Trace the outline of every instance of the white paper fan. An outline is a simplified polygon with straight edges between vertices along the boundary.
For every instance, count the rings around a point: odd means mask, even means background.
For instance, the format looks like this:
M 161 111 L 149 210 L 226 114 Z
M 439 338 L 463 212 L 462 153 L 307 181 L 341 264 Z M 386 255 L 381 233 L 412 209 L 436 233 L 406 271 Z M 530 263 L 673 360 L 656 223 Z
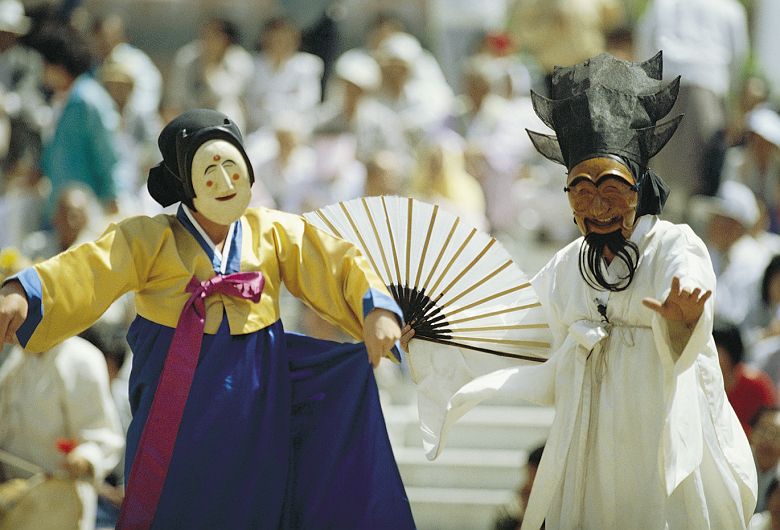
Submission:
M 437 206 L 409 198 L 384 196 L 360 198 L 331 205 L 303 215 L 308 221 L 334 236 L 348 240 L 360 248 L 401 307 L 405 319 L 415 330 L 415 339 L 525 361 L 545 361 L 549 354 L 549 329 L 537 298 L 527 278 L 499 242 L 487 234 L 467 225 L 458 217 Z

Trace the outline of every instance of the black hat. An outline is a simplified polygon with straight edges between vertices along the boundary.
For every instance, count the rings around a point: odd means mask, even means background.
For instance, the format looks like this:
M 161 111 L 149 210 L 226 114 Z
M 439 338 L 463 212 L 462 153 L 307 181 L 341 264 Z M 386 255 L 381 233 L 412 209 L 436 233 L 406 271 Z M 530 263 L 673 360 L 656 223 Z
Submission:
M 556 67 L 552 76 L 552 100 L 532 92 L 534 109 L 543 122 L 556 132 L 555 136 L 527 131 L 537 150 L 547 158 L 563 165 L 570 169 L 583 160 L 601 155 L 616 155 L 634 162 L 644 169 L 649 161 L 670 139 L 681 119 L 681 115 L 659 125 L 655 123 L 669 113 L 678 95 L 680 77 L 666 84 L 662 82 L 662 52 L 642 63 L 623 61 L 605 53 L 570 67 Z
M 243 140 L 239 128 L 230 118 L 219 112 L 208 109 L 197 109 L 181 114 L 164 127 L 158 139 L 158 145 L 163 158 L 162 162 L 150 169 L 147 186 L 152 197 L 164 207 L 180 201 L 192 208 L 195 195 L 192 187 L 191 172 L 192 159 L 198 148 L 208 140 L 219 139 L 226 140 L 237 148 L 245 160 L 249 172 L 250 186 L 254 181 L 253 169 L 243 146 Z

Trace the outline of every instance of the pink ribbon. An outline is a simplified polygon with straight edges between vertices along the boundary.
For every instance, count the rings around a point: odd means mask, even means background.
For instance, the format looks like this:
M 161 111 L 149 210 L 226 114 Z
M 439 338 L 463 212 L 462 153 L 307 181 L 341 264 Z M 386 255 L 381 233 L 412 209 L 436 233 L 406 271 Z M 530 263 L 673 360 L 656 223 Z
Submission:
M 259 301 L 264 285 L 263 275 L 258 272 L 241 272 L 224 276 L 216 276 L 202 283 L 193 277 L 185 290 L 191 294 L 181 314 L 168 351 L 153 400 L 139 443 L 128 481 L 124 500 L 116 529 L 128 530 L 149 529 L 152 524 L 165 480 L 185 406 L 197 366 L 202 343 L 205 321 L 205 299 L 215 293 L 251 300 L 255 303 Z

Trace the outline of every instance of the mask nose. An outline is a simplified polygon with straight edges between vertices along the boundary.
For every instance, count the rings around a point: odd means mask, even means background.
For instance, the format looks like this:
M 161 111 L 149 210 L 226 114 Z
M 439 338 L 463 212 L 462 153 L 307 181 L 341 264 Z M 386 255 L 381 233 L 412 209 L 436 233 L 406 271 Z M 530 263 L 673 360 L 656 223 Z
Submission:
M 606 201 L 597 194 L 596 194 L 594 198 L 592 203 L 591 210 L 596 217 L 598 217 L 608 212 L 609 210 L 609 205 L 607 201 Z
M 235 189 L 235 188 L 230 172 L 223 167 L 219 165 L 218 172 L 218 176 L 215 180 L 217 184 L 219 191 L 231 191 Z

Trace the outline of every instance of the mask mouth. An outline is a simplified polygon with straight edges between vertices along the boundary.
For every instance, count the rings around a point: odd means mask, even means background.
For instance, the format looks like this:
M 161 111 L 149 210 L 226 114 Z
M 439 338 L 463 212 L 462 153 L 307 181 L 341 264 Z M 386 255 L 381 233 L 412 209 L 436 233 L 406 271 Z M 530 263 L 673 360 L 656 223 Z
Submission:
M 594 228 L 609 228 L 614 226 L 619 223 L 621 219 L 620 216 L 614 216 L 610 218 L 605 220 L 600 220 L 592 218 L 586 218 L 586 226 Z
M 224 202 L 224 201 L 228 201 L 234 198 L 238 194 L 234 193 L 229 195 L 221 197 L 217 197 L 216 200 Z

